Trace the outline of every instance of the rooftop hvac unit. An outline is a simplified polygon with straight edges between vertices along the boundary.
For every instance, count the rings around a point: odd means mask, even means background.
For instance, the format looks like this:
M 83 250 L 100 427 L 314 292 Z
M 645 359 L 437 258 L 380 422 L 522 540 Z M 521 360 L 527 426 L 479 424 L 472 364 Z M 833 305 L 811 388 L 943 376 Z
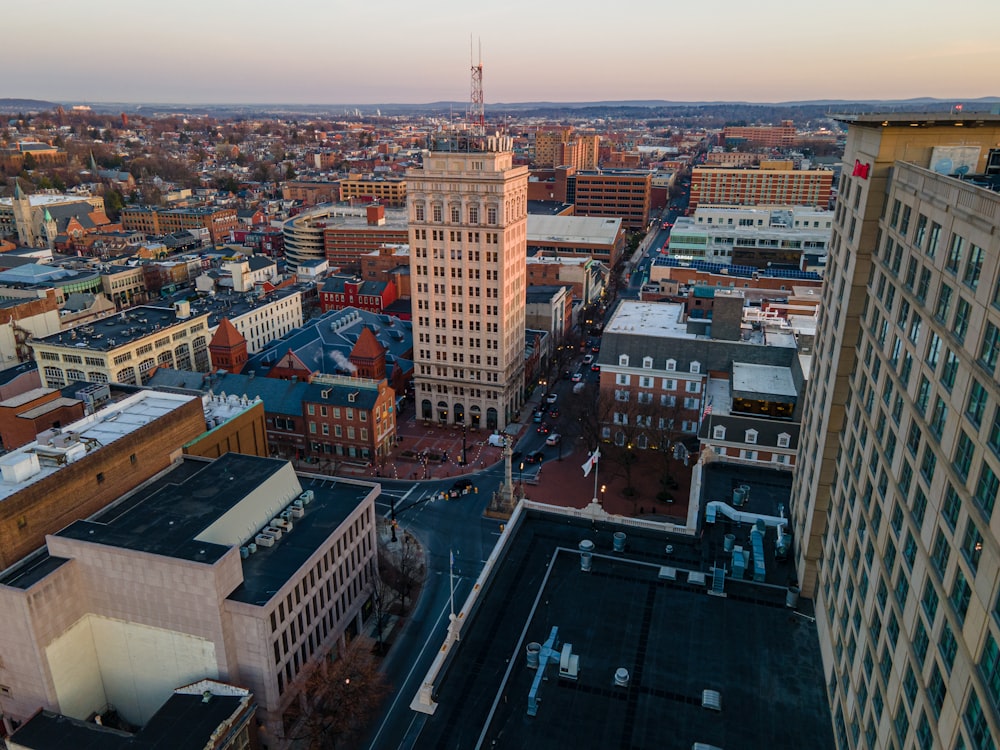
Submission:
M 314 492 L 311 490 L 306 490 L 300 494 L 299 498 L 306 504 L 310 503 L 314 498 Z
M 257 544 L 252 542 L 247 545 L 246 544 L 249 554 L 251 555 L 255 554 L 257 551 Z
M 303 502 L 300 497 L 299 499 L 294 500 L 291 505 L 292 508 L 300 508 L 300 509 L 304 508 L 304 502 Z
M 267 534 L 271 536 L 276 540 L 280 540 L 283 534 L 283 530 L 279 527 L 271 525 L 265 528 L 263 533 Z
M 300 506 L 294 506 L 290 509 L 291 517 L 296 519 L 304 517 L 304 509 Z
M 249 556 L 249 550 L 246 546 L 242 546 L 241 548 L 240 546 L 240 554 L 242 559 L 247 559 Z
M 260 533 L 255 538 L 255 543 L 261 547 L 272 547 L 275 542 L 275 538 L 268 533 Z

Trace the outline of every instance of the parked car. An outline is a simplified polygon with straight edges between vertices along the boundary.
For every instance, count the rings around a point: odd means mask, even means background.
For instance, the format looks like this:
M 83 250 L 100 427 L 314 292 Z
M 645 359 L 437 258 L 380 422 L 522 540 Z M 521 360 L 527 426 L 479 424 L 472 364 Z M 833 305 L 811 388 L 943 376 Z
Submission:
M 553 392 L 548 394 L 545 399 L 547 404 L 555 404 L 558 398 L 558 394 Z
M 542 423 L 544 416 L 544 411 L 540 410 L 536 410 L 533 415 L 532 420 L 535 423 Z
M 577 383 L 581 382 L 583 378 L 583 374 L 580 372 L 575 372 L 572 376 L 571 380 L 573 381 L 571 382 Z
M 472 481 L 466 478 L 467 479 L 460 479 L 453 484 L 448 492 L 448 495 L 451 500 L 474 491 L 474 485 Z
M 530 464 L 539 463 L 543 461 L 545 457 L 544 452 L 540 451 L 535 451 L 530 453 L 526 457 L 526 462 Z
M 558 433 L 551 433 L 546 440 L 546 445 L 553 446 L 559 445 L 561 441 L 561 435 Z

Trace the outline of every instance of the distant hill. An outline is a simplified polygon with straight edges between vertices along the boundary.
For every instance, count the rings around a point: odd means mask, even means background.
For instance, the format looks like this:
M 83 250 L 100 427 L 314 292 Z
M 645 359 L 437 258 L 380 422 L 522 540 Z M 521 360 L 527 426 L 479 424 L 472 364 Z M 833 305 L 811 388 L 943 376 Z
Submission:
M 485 104 L 487 117 L 492 120 L 511 114 L 553 117 L 561 113 L 590 118 L 709 117 L 730 121 L 751 116 L 768 119 L 783 112 L 794 118 L 822 116 L 829 113 L 846 114 L 875 111 L 943 112 L 961 102 L 966 112 L 1000 112 L 1000 96 L 967 99 L 946 99 L 927 97 L 891 100 L 859 99 L 825 99 L 773 102 L 724 101 L 718 100 L 684 101 L 658 100 L 607 100 L 584 102 L 535 101 L 531 102 L 497 102 Z M 325 117 L 360 116 L 365 119 L 409 115 L 437 116 L 457 120 L 464 119 L 467 103 L 463 101 L 442 101 L 423 103 L 341 104 L 245 103 L 203 104 L 156 102 L 75 102 L 61 103 L 68 109 L 75 104 L 87 104 L 94 113 L 176 114 L 227 118 L 238 117 Z M 29 99 L 0 98 L 0 113 L 53 111 L 60 103 Z
M 59 104 L 43 100 L 10 98 L 0 98 L 0 112 L 14 114 L 24 112 L 33 112 L 54 110 Z

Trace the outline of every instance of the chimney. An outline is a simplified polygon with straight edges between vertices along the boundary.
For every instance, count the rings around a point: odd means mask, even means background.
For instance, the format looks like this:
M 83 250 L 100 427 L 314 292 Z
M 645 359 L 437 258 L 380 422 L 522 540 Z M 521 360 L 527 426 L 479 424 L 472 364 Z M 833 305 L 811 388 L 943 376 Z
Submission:
M 381 226 L 385 224 L 385 210 L 384 205 L 375 203 L 377 204 L 372 204 L 367 207 L 367 222 L 369 226 Z
M 717 340 L 736 341 L 740 340 L 742 318 L 745 299 L 740 290 L 730 290 L 720 289 L 715 292 L 712 311 L 711 328 L 712 338 Z

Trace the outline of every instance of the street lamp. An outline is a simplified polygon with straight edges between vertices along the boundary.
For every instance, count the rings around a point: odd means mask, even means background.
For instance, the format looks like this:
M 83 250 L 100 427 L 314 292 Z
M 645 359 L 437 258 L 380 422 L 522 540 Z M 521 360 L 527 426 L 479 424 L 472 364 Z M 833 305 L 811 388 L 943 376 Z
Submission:
M 465 466 L 467 463 L 467 448 L 466 441 L 467 427 L 464 421 L 462 427 L 463 431 L 462 438 L 463 440 L 462 445 L 462 449 L 461 458 L 459 464 L 461 466 Z
M 519 464 L 519 479 L 518 483 L 523 496 L 523 478 L 522 480 L 524 466 L 524 462 L 522 460 Z
M 605 498 L 606 486 L 605 484 L 602 484 L 600 489 L 601 493 L 601 504 L 603 507 Z
M 396 530 L 395 501 L 395 496 L 390 495 L 390 510 L 391 532 L 391 542 L 397 542 Z

